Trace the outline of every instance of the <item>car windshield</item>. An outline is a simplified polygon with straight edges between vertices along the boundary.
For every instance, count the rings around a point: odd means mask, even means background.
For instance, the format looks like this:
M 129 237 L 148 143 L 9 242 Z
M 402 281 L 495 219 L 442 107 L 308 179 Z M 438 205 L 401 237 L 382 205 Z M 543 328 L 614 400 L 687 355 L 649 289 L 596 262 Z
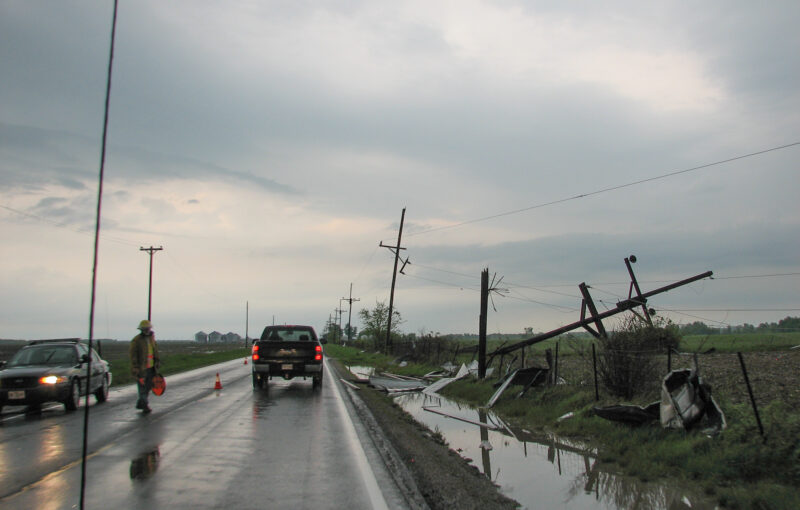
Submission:
M 68 365 L 74 365 L 78 363 L 77 354 L 73 346 L 67 345 L 38 345 L 21 349 L 12 358 L 8 363 L 6 367 L 22 366 L 45 365 L 49 366 Z
M 261 338 L 270 341 L 307 341 L 316 340 L 314 333 L 310 329 L 304 328 L 269 328 Z

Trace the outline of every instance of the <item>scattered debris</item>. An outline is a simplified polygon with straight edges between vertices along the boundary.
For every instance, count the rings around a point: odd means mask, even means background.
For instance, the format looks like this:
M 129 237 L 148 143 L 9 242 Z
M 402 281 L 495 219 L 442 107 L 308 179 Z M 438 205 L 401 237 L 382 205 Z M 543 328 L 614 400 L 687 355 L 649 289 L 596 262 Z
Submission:
M 565 420 L 573 418 L 575 416 L 574 412 L 568 412 L 557 419 L 556 421 L 559 422 L 565 421 Z
M 370 386 L 388 393 L 392 393 L 414 391 L 418 391 L 423 389 L 428 385 L 422 380 L 411 378 L 407 378 L 393 374 L 384 373 L 380 375 L 373 375 L 369 376 L 369 382 Z
M 620 404 L 602 407 L 593 407 L 593 412 L 598 416 L 605 419 L 634 425 L 640 425 L 660 419 L 660 401 L 656 401 L 646 406 L 641 406 L 624 404 Z
M 726 428 L 725 416 L 711 395 L 710 387 L 703 383 L 696 370 L 684 369 L 671 371 L 662 381 L 662 398 L 660 408 L 660 418 L 662 426 L 690 430 L 699 424 L 704 417 L 708 427 L 703 431 L 713 436 Z
M 441 415 L 445 417 L 454 419 L 475 425 L 484 428 L 491 430 L 502 430 L 501 428 L 495 425 L 476 421 L 448 414 L 433 408 L 423 406 L 422 409 L 426 411 Z
M 466 377 L 469 373 L 466 368 L 462 363 L 462 370 L 459 370 L 459 372 L 455 377 L 443 378 L 431 384 L 421 391 L 426 394 L 431 395 L 436 393 L 449 384 L 454 381 Z
M 349 387 L 356 390 L 360 390 L 361 388 L 354 384 L 346 380 L 347 379 L 340 378 L 340 381 Z
M 498 382 L 495 386 L 500 386 L 487 403 L 487 407 L 492 407 L 508 387 L 513 384 L 524 386 L 523 390 L 517 395 L 517 398 L 521 397 L 531 386 L 543 384 L 547 381 L 550 371 L 548 368 L 536 367 L 528 367 L 515 370 L 507 375 L 505 379 Z

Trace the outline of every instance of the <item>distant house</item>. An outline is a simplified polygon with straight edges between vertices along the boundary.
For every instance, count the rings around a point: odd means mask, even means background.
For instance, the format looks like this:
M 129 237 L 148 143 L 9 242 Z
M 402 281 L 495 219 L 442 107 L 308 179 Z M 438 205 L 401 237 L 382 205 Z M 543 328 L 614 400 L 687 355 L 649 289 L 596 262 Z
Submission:
M 204 343 L 208 343 L 209 341 L 209 335 L 206 333 L 202 331 L 198 332 L 194 335 L 194 337 L 196 342 Z
M 214 331 L 208 334 L 208 343 L 218 343 L 222 342 L 222 338 L 223 336 L 220 332 L 216 331 Z
M 228 332 L 227 334 L 223 335 L 222 336 L 222 341 L 228 343 L 234 343 L 241 342 L 242 338 L 240 335 L 232 332 Z

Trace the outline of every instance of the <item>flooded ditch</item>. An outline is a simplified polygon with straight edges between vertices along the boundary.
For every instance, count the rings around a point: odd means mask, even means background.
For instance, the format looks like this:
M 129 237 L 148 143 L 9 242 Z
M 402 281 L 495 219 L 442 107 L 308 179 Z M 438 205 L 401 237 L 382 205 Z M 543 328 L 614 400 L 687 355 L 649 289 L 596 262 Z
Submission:
M 708 509 L 717 508 L 714 503 L 681 487 L 665 483 L 648 483 L 612 472 L 602 467 L 594 451 L 574 442 L 556 437 L 538 435 L 526 430 L 508 426 L 490 410 L 478 409 L 451 401 L 436 394 L 430 395 L 420 392 L 408 392 L 395 395 L 395 401 L 408 413 L 431 430 L 441 434 L 449 446 L 499 486 L 502 493 L 514 499 L 526 508 L 615 509 Z M 350 367 L 351 371 L 359 377 L 366 378 L 370 375 L 369 367 Z

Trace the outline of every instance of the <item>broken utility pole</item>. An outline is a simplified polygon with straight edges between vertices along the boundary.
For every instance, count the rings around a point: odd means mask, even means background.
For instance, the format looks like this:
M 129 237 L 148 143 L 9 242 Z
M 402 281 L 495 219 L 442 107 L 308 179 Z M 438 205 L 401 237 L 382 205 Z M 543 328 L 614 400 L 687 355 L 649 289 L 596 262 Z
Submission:
M 712 276 L 714 272 L 708 271 L 666 286 L 642 294 L 632 270 L 630 263 L 636 263 L 636 257 L 632 255 L 624 259 L 631 278 L 628 298 L 618 302 L 616 307 L 605 312 L 599 314 L 588 292 L 589 287 L 584 283 L 579 285 L 583 298 L 580 320 L 552 331 L 537 335 L 517 343 L 499 348 L 490 354 L 489 365 L 496 355 L 502 356 L 527 346 L 546 340 L 575 329 L 582 327 L 596 337 L 604 337 L 606 333 L 601 321 L 616 314 L 629 310 L 642 318 L 634 309 L 641 306 L 644 312 L 644 317 L 651 325 L 650 317 L 654 312 L 647 308 L 647 299 L 653 296 L 696 281 Z M 587 308 L 591 317 L 586 317 Z M 597 330 L 591 328 L 592 323 L 596 326 Z
M 481 273 L 480 307 L 479 324 L 478 366 L 478 375 L 479 379 L 484 379 L 486 374 L 486 350 L 487 318 L 488 307 L 489 285 L 488 268 L 485 268 Z
M 405 213 L 406 209 L 403 207 L 402 212 L 398 235 L 397 246 L 392 246 L 384 245 L 381 241 L 379 246 L 387 248 L 394 253 L 395 257 L 393 274 L 390 294 L 390 298 L 388 314 L 387 334 L 385 344 L 385 352 L 388 354 L 392 345 L 391 338 L 391 327 L 394 295 L 399 257 L 400 250 L 405 250 L 401 246 L 401 242 Z M 405 266 L 410 263 L 407 257 L 400 270 L 401 274 Z

